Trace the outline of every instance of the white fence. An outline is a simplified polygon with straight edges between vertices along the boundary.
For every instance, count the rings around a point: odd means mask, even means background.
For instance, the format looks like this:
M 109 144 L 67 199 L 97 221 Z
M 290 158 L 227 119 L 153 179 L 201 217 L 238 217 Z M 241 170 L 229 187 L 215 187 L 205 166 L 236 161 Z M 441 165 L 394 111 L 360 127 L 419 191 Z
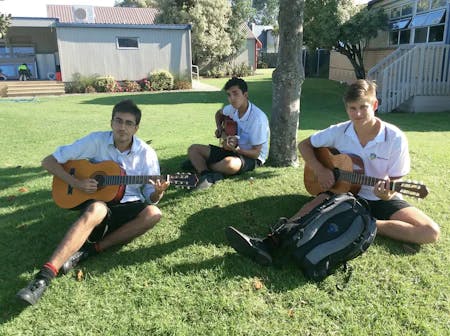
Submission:
M 379 108 L 379 112 L 384 113 L 390 112 L 413 96 L 450 96 L 450 45 L 418 45 L 408 50 L 397 51 L 390 55 L 387 60 L 373 68 L 369 73 L 369 78 L 377 80 L 380 94 L 381 91 L 381 103 Z

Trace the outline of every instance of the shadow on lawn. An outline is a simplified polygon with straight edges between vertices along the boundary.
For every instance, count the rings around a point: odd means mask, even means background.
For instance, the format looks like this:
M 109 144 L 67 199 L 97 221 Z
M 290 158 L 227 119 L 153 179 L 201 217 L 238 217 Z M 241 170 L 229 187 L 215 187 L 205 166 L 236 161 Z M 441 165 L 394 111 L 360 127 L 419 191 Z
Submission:
M 243 232 L 253 236 L 264 237 L 269 231 L 269 226 L 277 222 L 278 218 L 284 216 L 291 216 L 311 198 L 303 195 L 284 195 L 280 196 L 262 197 L 223 207 L 214 207 L 201 210 L 186 219 L 186 223 L 182 226 L 179 238 L 170 242 L 154 245 L 133 250 L 111 251 L 102 255 L 103 261 L 99 260 L 93 265 L 89 265 L 90 272 L 97 273 L 107 272 L 111 269 L 118 266 L 146 263 L 150 260 L 156 260 L 177 252 L 187 248 L 193 245 L 209 246 L 214 245 L 219 247 L 228 246 L 224 231 L 227 226 L 232 225 Z M 230 250 L 229 253 L 195 262 L 183 262 L 173 265 L 160 264 L 168 274 L 179 273 L 187 274 L 196 273 L 206 269 L 219 269 L 218 276 L 224 278 L 245 277 L 249 278 L 254 277 L 262 278 L 272 290 L 282 292 L 305 284 L 309 281 L 302 276 L 300 271 L 295 264 L 291 263 L 270 267 L 262 267 Z M 387 247 L 393 253 L 400 255 L 411 254 L 399 247 L 397 242 L 382 239 L 375 242 Z
M 129 99 L 133 100 L 138 105 L 162 105 L 185 104 L 189 104 L 226 102 L 226 95 L 222 92 L 217 92 L 213 91 L 209 92 L 173 92 L 168 91 L 164 92 L 155 92 L 136 94 L 125 94 L 105 96 L 94 98 L 89 100 L 85 100 L 82 104 L 93 104 L 111 106 L 111 107 L 122 100 Z

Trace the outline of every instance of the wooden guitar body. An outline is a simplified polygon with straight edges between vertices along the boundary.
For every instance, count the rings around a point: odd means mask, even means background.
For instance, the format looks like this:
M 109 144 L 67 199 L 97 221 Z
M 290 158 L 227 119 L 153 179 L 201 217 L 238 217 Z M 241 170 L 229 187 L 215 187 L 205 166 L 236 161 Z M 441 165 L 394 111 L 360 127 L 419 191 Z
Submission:
M 323 147 L 314 149 L 317 159 L 326 167 L 332 170 L 336 168 L 351 172 L 355 170 L 359 173 L 363 173 L 364 169 L 362 160 L 358 157 L 353 155 L 341 154 L 336 150 Z M 316 175 L 310 166 L 305 165 L 304 172 L 304 182 L 306 190 L 313 196 L 326 191 L 320 186 Z M 353 184 L 349 181 L 337 179 L 336 183 L 329 191 L 336 193 L 344 193 L 349 191 L 356 195 L 362 186 Z
M 70 174 L 81 180 L 90 178 L 95 179 L 98 183 L 96 192 L 92 193 L 85 193 L 71 186 L 56 176 L 53 177 L 52 195 L 55 202 L 60 208 L 74 208 L 86 201 L 92 199 L 107 202 L 118 202 L 122 199 L 127 184 L 148 184 L 152 181 L 161 180 L 169 181 L 171 185 L 180 188 L 191 189 L 197 185 L 198 179 L 195 174 L 187 173 L 178 173 L 173 175 L 155 176 L 136 176 L 126 175 L 125 171 L 114 161 L 105 161 L 98 163 L 91 163 L 86 160 L 72 160 L 63 165 L 64 170 Z
M 123 196 L 125 189 L 125 185 L 100 185 L 95 193 L 91 194 L 87 194 L 69 185 L 62 180 L 55 176 L 53 179 L 52 190 L 52 195 L 56 204 L 62 208 L 72 208 L 76 205 L 78 205 L 89 199 L 93 199 L 107 202 L 118 202 Z M 94 164 L 86 160 L 75 160 L 73 161 L 69 161 L 65 164 L 63 166 L 66 171 L 78 179 L 86 179 L 90 178 L 100 180 L 102 176 L 113 175 L 126 176 L 125 171 L 113 161 L 105 161 Z
M 364 165 L 362 159 L 356 155 L 348 154 L 340 154 L 337 150 L 323 147 L 314 149 L 314 153 L 317 159 L 326 167 L 333 171 L 336 183 L 329 191 L 336 193 L 352 192 L 355 196 L 359 192 L 361 185 L 374 186 L 380 181 L 386 181 L 382 179 L 364 175 Z M 387 187 L 390 190 L 398 192 L 412 197 L 423 198 L 428 195 L 427 187 L 421 183 L 412 181 L 390 181 Z M 306 190 L 313 196 L 326 191 L 319 185 L 317 176 L 313 170 L 309 165 L 305 164 L 304 173 L 304 182 Z

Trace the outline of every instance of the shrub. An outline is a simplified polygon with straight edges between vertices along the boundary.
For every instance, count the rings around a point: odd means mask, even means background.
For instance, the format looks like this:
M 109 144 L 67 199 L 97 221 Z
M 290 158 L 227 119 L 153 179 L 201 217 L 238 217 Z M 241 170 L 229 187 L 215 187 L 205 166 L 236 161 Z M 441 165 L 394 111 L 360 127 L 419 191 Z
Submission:
M 117 83 L 114 78 L 115 77 L 110 76 L 106 76 L 104 77 L 97 77 L 94 82 L 94 87 L 97 92 L 116 92 L 117 88 Z
M 137 92 L 141 91 L 141 87 L 139 83 L 135 82 L 136 81 L 124 80 L 122 84 L 123 91 L 128 92 Z
M 86 86 L 86 87 L 84 92 L 87 93 L 95 93 L 96 91 L 94 87 L 90 85 Z
M 173 88 L 174 80 L 173 76 L 170 72 L 163 70 L 159 70 L 161 71 L 156 71 L 150 74 L 148 78 L 151 84 L 151 88 L 158 91 L 163 90 L 170 90 Z
M 232 67 L 231 73 L 227 74 L 230 76 L 237 77 L 244 77 L 252 75 L 254 72 L 252 68 L 244 63 L 239 63 L 241 64 L 233 64 Z
M 94 86 L 95 81 L 98 76 L 98 75 L 83 76 L 79 73 L 74 73 L 72 76 L 71 82 L 65 83 L 65 92 L 68 93 L 82 93 L 86 92 L 86 88 L 89 86 Z
M 217 78 L 224 77 L 229 77 L 233 76 L 238 77 L 243 77 L 248 76 L 253 74 L 253 69 L 249 66 L 244 63 L 237 64 L 233 63 L 224 63 L 222 64 L 213 66 L 207 70 L 204 74 L 207 77 L 213 77 Z
M 192 89 L 192 84 L 190 81 L 182 80 L 175 80 L 174 82 L 173 89 L 178 90 L 185 90 Z
M 151 82 L 146 78 L 139 80 L 138 83 L 140 86 L 142 91 L 150 91 L 152 90 L 151 86 Z

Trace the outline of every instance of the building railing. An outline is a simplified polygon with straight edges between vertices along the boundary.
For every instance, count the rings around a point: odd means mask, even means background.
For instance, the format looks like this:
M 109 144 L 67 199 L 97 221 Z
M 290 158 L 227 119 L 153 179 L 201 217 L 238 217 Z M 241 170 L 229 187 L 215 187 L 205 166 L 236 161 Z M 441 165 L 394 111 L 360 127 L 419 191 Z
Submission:
M 409 45 L 401 45 L 401 46 L 384 58 L 368 71 L 367 77 L 372 80 L 374 80 L 377 84 L 378 90 L 381 91 L 383 70 L 390 65 L 396 60 L 409 51 L 409 50 L 415 46 Z
M 381 103 L 378 110 L 381 114 L 390 112 L 414 96 L 443 96 L 450 95 L 450 45 L 417 45 L 404 53 L 397 53 L 397 59 L 392 61 L 392 56 L 390 65 L 381 66 L 382 70 L 373 70 L 369 78 L 377 80 L 381 95 Z

